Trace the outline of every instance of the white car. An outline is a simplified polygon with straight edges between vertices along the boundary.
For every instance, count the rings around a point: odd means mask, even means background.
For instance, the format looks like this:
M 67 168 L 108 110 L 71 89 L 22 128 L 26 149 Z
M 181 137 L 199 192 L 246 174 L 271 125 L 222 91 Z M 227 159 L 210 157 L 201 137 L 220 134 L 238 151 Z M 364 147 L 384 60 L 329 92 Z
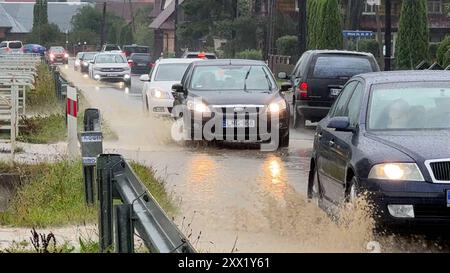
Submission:
M 100 81 L 101 80 L 118 80 L 124 82 L 127 87 L 131 87 L 131 69 L 129 64 L 123 54 L 117 53 L 110 53 L 106 52 L 97 54 L 91 62 L 90 60 L 89 71 L 89 76 L 93 79 Z
M 167 59 L 157 60 L 149 75 L 145 74 L 140 77 L 140 80 L 145 82 L 142 90 L 143 100 L 143 107 L 145 112 L 153 114 L 155 116 L 170 116 L 174 102 L 174 98 L 172 94 L 172 86 L 177 83 L 181 82 L 182 78 L 188 67 L 192 62 L 202 60 L 200 59 L 193 59 L 171 58 Z
M 18 54 L 22 53 L 22 51 L 23 45 L 21 41 L 4 41 L 0 43 L 0 54 Z

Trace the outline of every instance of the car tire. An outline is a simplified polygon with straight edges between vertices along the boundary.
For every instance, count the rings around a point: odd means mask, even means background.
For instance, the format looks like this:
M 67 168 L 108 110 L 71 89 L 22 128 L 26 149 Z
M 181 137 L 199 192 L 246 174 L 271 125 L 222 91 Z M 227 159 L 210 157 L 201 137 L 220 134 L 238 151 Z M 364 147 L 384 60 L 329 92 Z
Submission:
M 346 202 L 351 205 L 354 206 L 357 201 L 358 198 L 360 193 L 359 189 L 359 185 L 358 180 L 356 177 L 357 176 L 353 176 L 347 188 L 346 195 Z
M 285 148 L 289 147 L 290 137 L 289 129 L 287 133 L 285 132 L 287 131 L 280 131 L 279 136 L 279 148 Z
M 131 80 L 126 80 L 128 81 L 124 81 L 125 86 L 129 88 L 131 88 Z
M 316 166 L 314 169 L 310 171 L 310 176 L 308 184 L 308 191 L 307 196 L 310 201 L 314 203 L 319 207 L 322 207 L 323 199 L 323 197 L 320 184 L 320 180 Z
M 294 128 L 297 129 L 304 129 L 305 127 L 306 120 L 305 119 L 302 115 L 298 113 L 296 103 L 294 103 L 293 115 L 293 119 L 292 123 Z

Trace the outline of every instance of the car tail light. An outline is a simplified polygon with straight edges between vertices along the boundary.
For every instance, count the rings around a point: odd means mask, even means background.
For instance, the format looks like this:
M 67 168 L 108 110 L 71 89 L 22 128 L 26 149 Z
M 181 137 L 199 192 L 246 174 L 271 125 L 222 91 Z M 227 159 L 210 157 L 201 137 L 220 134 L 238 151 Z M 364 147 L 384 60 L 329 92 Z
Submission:
M 130 60 L 128 62 L 130 68 L 135 66 L 135 65 L 134 61 Z
M 55 57 L 56 56 L 52 53 L 49 55 L 51 59 L 54 59 Z
M 306 99 L 308 96 L 308 84 L 305 82 L 301 82 L 299 86 L 299 91 L 301 100 L 302 99 Z
M 153 68 L 154 66 L 154 64 L 153 63 L 149 63 L 148 67 L 149 65 L 149 68 Z

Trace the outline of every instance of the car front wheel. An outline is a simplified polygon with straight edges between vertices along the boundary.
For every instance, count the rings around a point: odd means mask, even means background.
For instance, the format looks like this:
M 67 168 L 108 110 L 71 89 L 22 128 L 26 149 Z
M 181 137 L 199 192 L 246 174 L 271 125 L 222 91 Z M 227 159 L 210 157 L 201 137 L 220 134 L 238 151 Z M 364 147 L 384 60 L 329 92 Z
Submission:
M 315 167 L 312 171 L 311 169 L 310 177 L 308 185 L 308 199 L 310 200 L 319 207 L 323 206 L 322 205 L 322 193 L 321 191 L 319 178 L 317 168 Z

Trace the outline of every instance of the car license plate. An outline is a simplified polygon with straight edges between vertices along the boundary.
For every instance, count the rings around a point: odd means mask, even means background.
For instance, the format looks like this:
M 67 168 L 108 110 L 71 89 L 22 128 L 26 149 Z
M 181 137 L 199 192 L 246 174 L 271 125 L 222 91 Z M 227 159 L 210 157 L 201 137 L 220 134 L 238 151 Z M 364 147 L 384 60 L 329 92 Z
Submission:
M 116 75 L 114 74 L 107 74 L 107 77 L 116 77 Z
M 242 119 L 238 119 L 236 120 L 226 120 L 225 119 L 223 128 L 254 128 L 255 126 L 255 120 L 248 120 Z
M 147 65 L 145 64 L 138 64 L 138 66 L 142 66 L 143 67 Z
M 342 89 L 332 88 L 330 90 L 331 96 L 338 96 L 340 94 L 341 90 Z
M 450 207 L 450 190 L 447 190 L 446 195 L 447 203 L 447 207 Z

